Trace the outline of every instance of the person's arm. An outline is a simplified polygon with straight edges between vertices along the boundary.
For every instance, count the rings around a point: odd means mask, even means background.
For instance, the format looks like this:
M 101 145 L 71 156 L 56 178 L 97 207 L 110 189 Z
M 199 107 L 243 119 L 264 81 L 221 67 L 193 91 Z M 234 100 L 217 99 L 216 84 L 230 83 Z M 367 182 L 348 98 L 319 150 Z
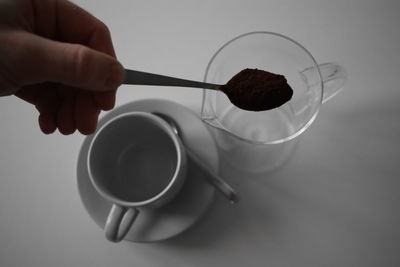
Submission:
M 105 25 L 87 12 L 66 0 L 0 0 L 0 95 L 14 95 L 34 105 L 39 112 L 39 125 L 44 133 L 52 133 L 58 128 L 62 134 L 71 134 L 77 129 L 84 134 L 94 133 L 97 124 L 98 116 L 101 110 L 108 110 L 114 108 L 116 89 L 123 81 L 123 67 L 116 59 L 109 31 Z

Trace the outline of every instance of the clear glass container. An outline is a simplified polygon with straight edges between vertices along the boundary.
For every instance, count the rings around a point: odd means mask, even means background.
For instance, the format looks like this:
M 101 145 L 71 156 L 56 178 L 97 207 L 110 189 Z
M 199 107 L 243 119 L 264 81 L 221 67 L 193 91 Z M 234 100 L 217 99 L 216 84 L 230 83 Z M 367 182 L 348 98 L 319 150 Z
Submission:
M 339 65 L 334 63 L 317 64 L 313 56 L 304 47 L 294 40 L 281 34 L 270 32 L 258 31 L 243 34 L 232 39 L 217 50 L 210 60 L 205 72 L 204 81 L 209 83 L 224 84 L 237 73 L 246 68 L 257 68 L 285 76 L 294 93 L 290 101 L 278 108 L 266 111 L 255 112 L 242 110 L 234 106 L 223 92 L 211 90 L 204 90 L 201 117 L 203 121 L 213 127 L 216 131 L 218 145 L 223 148 L 227 148 L 232 155 L 232 147 L 240 151 L 236 152 L 244 155 L 239 158 L 248 157 L 253 158 L 257 155 L 245 153 L 245 149 L 257 147 L 257 152 L 261 148 L 274 148 L 275 158 L 280 156 L 278 146 L 270 146 L 284 143 L 296 137 L 306 130 L 315 119 L 322 104 L 340 91 L 343 87 L 346 76 L 344 69 Z M 261 157 L 270 158 L 267 154 L 262 154 Z M 242 146 L 247 143 L 251 146 Z

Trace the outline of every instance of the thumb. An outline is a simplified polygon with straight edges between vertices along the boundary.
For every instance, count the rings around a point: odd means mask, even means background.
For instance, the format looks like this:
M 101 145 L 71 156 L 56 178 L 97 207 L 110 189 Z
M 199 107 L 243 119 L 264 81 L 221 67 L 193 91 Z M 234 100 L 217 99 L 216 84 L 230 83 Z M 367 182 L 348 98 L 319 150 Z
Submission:
M 71 86 L 94 91 L 104 91 L 115 90 L 123 82 L 124 76 L 123 66 L 114 58 L 108 55 L 79 44 L 64 43 L 43 38 L 29 33 L 25 33 L 20 37 L 24 40 L 20 40 L 18 60 L 14 60 L 18 74 L 14 75 L 20 79 L 21 86 L 34 83 L 45 82 L 56 82 Z

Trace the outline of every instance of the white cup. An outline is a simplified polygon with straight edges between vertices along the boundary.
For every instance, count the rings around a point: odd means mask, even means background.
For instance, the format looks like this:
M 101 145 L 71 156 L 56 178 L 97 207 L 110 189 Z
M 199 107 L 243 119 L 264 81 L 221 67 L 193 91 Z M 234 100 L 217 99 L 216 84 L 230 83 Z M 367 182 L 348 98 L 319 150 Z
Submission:
M 90 178 L 93 185 L 101 196 L 113 203 L 105 225 L 105 234 L 107 239 L 114 242 L 119 242 L 125 237 L 135 220 L 139 212 L 138 207 L 155 208 L 165 205 L 175 197 L 182 187 L 186 176 L 187 166 L 186 152 L 180 140 L 165 121 L 155 115 L 144 112 L 131 112 L 122 114 L 110 120 L 97 131 L 89 147 L 87 165 Z

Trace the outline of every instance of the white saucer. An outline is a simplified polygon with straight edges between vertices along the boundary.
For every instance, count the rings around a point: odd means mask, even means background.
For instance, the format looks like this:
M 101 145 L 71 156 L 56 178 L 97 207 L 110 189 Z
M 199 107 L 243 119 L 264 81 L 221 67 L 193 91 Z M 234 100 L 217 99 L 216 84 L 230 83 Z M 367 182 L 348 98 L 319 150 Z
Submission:
M 194 224 L 205 212 L 213 201 L 215 193 L 215 189 L 202 177 L 203 173 L 193 164 L 189 160 L 188 176 L 182 189 L 178 196 L 168 205 L 158 209 L 153 209 L 141 208 L 139 216 L 125 238 L 125 240 L 136 242 L 154 242 L 163 240 L 174 236 L 184 231 Z M 214 141 L 211 134 L 201 120 L 194 112 L 179 104 L 170 101 L 158 99 L 148 99 L 129 103 L 115 109 L 104 116 L 98 123 L 98 128 L 112 118 L 122 113 L 133 111 L 160 112 L 171 116 L 179 125 L 182 131 L 182 140 L 184 144 L 192 149 L 206 163 L 216 172 L 218 172 L 219 161 L 218 154 Z M 87 211 L 93 220 L 103 229 L 112 204 L 100 196 L 94 188 L 89 178 L 86 163 L 88 148 L 93 135 L 86 137 L 82 145 L 79 155 L 77 167 L 77 176 L 78 188 L 82 202 Z

